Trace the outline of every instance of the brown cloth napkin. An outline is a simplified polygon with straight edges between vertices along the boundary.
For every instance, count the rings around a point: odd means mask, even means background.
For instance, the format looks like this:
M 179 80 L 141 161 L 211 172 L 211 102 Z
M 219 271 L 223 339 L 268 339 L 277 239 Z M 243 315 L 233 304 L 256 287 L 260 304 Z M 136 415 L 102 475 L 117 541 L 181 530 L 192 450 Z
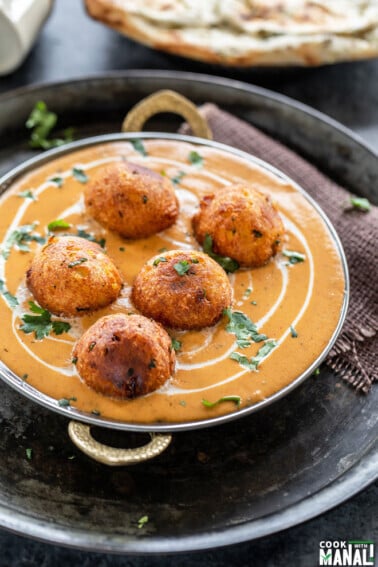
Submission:
M 359 390 L 367 393 L 371 387 L 372 383 L 378 379 L 378 213 L 378 207 L 374 207 L 367 213 L 355 210 L 346 211 L 345 207 L 350 193 L 336 184 L 295 153 L 247 123 L 221 110 L 213 104 L 206 104 L 201 108 L 201 112 L 208 122 L 216 141 L 222 142 L 252 154 L 268 162 L 282 171 L 304 188 L 319 204 L 326 213 L 335 227 L 343 244 L 349 267 L 351 289 L 349 311 L 341 333 L 334 347 L 325 361 L 339 376 Z M 188 128 L 185 124 L 180 131 L 188 133 Z

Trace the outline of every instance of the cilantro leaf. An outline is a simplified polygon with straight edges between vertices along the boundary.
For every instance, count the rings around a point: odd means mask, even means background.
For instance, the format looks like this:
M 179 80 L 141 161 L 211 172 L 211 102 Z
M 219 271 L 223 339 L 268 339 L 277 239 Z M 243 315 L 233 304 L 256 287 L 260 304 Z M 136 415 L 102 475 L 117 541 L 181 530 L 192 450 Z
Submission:
M 4 281 L 0 279 L 0 292 L 6 300 L 9 306 L 12 308 L 18 305 L 19 303 L 17 297 L 13 296 L 10 292 L 5 289 L 5 283 Z
M 148 523 L 149 519 L 150 518 L 146 515 L 139 518 L 138 523 L 138 528 L 141 529 Z
M 298 334 L 296 330 L 292 324 L 290 327 L 290 329 L 291 337 L 293 338 L 297 338 L 298 336 Z
M 269 338 L 264 334 L 260 334 L 255 324 L 252 320 L 247 317 L 244 313 L 237 311 L 233 311 L 229 308 L 223 311 L 223 314 L 228 317 L 229 323 L 226 327 L 226 331 L 236 335 L 238 346 L 245 348 L 251 344 L 251 341 L 258 343 L 266 340 Z
M 172 338 L 172 348 L 173 348 L 175 352 L 177 352 L 181 349 L 182 345 L 182 342 L 174 338 Z
M 2 250 L 2 256 L 7 260 L 13 247 L 17 247 L 20 251 L 25 252 L 29 252 L 30 250 L 28 242 L 34 241 L 44 245 L 46 239 L 40 236 L 32 233 L 35 229 L 36 223 L 20 226 L 9 235 Z
M 50 312 L 42 308 L 32 301 L 29 302 L 30 311 L 37 314 L 36 315 L 24 314 L 22 317 L 23 324 L 19 327 L 24 333 L 29 334 L 34 332 L 36 339 L 40 340 L 49 335 L 51 331 L 58 335 L 69 331 L 71 327 L 69 323 L 61 321 L 52 321 Z
M 304 254 L 299 252 L 287 250 L 283 250 L 282 253 L 285 257 L 289 258 L 289 264 L 295 264 L 300 263 L 305 261 L 306 257 Z
M 17 194 L 18 197 L 25 198 L 33 200 L 36 200 L 36 198 L 31 190 L 26 190 Z
M 72 170 L 72 174 L 74 178 L 78 181 L 83 184 L 85 184 L 87 183 L 89 179 L 87 175 L 84 171 L 84 170 L 79 167 L 73 167 Z
M 206 399 L 202 399 L 202 404 L 207 407 L 211 408 L 221 403 L 227 402 L 231 402 L 235 403 L 236 406 L 239 407 L 241 403 L 241 397 L 239 396 L 229 395 L 231 396 L 225 396 L 220 398 L 214 402 L 210 402 Z
M 68 407 L 72 404 L 69 403 L 72 401 L 77 401 L 77 398 L 75 397 L 72 397 L 68 398 L 62 398 L 58 400 L 58 405 L 61 407 Z
M 190 267 L 190 265 L 188 261 L 187 260 L 183 260 L 179 262 L 175 264 L 174 264 L 173 268 L 174 268 L 178 275 L 183 276 L 189 271 Z
M 163 262 L 167 262 L 167 259 L 165 257 L 161 256 L 157 258 L 156 258 L 153 263 L 153 266 L 157 266 L 159 263 Z
M 198 167 L 202 167 L 204 160 L 204 158 L 196 151 L 194 150 L 189 152 L 188 159 L 192 165 L 194 165 Z
M 71 224 L 66 221 L 62 219 L 58 219 L 51 221 L 47 226 L 48 230 L 51 231 L 70 228 Z
M 69 323 L 61 321 L 53 321 L 52 324 L 52 328 L 53 332 L 57 335 L 60 335 L 69 331 L 71 327 Z
M 355 197 L 351 196 L 350 199 L 349 204 L 354 208 L 364 212 L 367 212 L 371 210 L 371 205 L 368 199 L 367 198 Z
M 73 140 L 73 129 L 71 128 L 64 130 L 62 138 L 57 138 L 49 139 L 50 134 L 57 122 L 57 117 L 56 113 L 49 111 L 46 104 L 42 101 L 38 101 L 35 105 L 25 125 L 31 132 L 29 143 L 32 148 L 40 148 L 45 150 L 62 145 Z
M 134 149 L 143 156 L 146 157 L 148 154 L 143 143 L 143 141 L 137 138 L 137 139 L 130 140 L 130 142 Z
M 2 293 L 2 294 L 6 300 L 9 306 L 12 308 L 18 305 L 19 305 L 19 303 L 17 297 L 13 296 L 9 291 L 6 291 Z
M 63 178 L 61 176 L 57 176 L 50 179 L 48 180 L 51 182 L 55 184 L 58 188 L 62 188 L 63 184 Z
M 277 346 L 277 341 L 270 339 L 265 342 L 265 344 L 258 350 L 257 354 L 249 359 L 244 355 L 239 354 L 241 353 L 235 352 L 231 353 L 230 358 L 237 361 L 240 365 L 246 368 L 251 371 L 257 371 L 257 369 L 262 360 L 267 357 L 270 352 Z
M 72 268 L 79 265 L 84 263 L 88 261 L 88 258 L 82 257 L 79 258 L 69 263 L 66 265 L 70 268 Z
M 187 173 L 183 171 L 179 171 L 175 176 L 171 178 L 172 183 L 175 185 L 179 185 L 181 182 L 181 181 L 186 174 Z
M 77 236 L 83 238 L 84 238 L 92 242 L 94 242 L 98 244 L 103 248 L 105 247 L 106 241 L 104 238 L 98 239 L 96 239 L 94 235 L 86 232 L 85 230 L 79 229 L 77 231 Z
M 235 272 L 239 267 L 238 262 L 228 257 L 224 257 L 214 253 L 212 249 L 213 245 L 213 241 L 212 237 L 208 234 L 206 234 L 204 239 L 203 246 L 203 251 L 218 263 L 226 272 L 231 273 Z

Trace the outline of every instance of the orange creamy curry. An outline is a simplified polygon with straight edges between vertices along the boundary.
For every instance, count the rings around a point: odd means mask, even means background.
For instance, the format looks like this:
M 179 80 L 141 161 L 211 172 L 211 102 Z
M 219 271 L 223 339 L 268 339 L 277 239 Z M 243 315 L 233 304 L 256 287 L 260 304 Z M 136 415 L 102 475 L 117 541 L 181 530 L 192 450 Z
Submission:
M 344 297 L 345 282 L 339 253 L 326 225 L 314 208 L 296 188 L 261 167 L 221 150 L 165 140 L 148 140 L 143 143 L 148 156 L 144 156 L 127 141 L 100 144 L 60 157 L 21 177 L 0 200 L 0 240 L 2 252 L 0 263 L 1 294 L 0 299 L 0 358 L 14 373 L 26 380 L 29 385 L 58 401 L 62 399 L 70 400 L 71 405 L 85 412 L 99 414 L 103 417 L 131 423 L 178 422 L 206 419 L 240 409 L 267 398 L 292 382 L 312 364 L 326 347 L 337 326 Z M 230 357 L 234 351 L 251 359 L 264 343 L 253 343 L 245 349 L 237 345 L 235 335 L 225 330 L 229 320 L 225 316 L 216 326 L 199 331 L 167 331 L 183 345 L 177 353 L 176 373 L 161 390 L 137 399 L 121 401 L 103 397 L 87 387 L 79 378 L 72 356 L 74 343 L 87 327 L 104 314 L 136 311 L 130 300 L 131 286 L 138 271 L 149 258 L 168 249 L 201 249 L 192 234 L 191 219 L 201 196 L 228 184 L 247 181 L 263 192 L 268 192 L 278 205 L 287 233 L 282 249 L 304 254 L 304 261 L 291 264 L 289 257 L 281 253 L 262 268 L 241 270 L 229 275 L 234 295 L 232 309 L 246 314 L 268 338 L 276 340 L 276 345 L 254 370 L 249 370 Z M 66 320 L 72 325 L 69 332 L 59 335 L 52 333 L 41 340 L 20 330 L 22 314 L 29 313 L 29 301 L 33 299 L 25 284 L 25 274 L 34 253 L 41 245 L 38 241 L 20 240 L 21 247 L 11 238 L 20 227 L 35 223 L 32 235 L 46 237 L 48 223 L 62 218 L 72 226 L 55 234 L 84 232 L 99 240 L 106 239 L 105 248 L 123 274 L 124 286 L 120 297 L 114 304 L 89 316 Z M 177 223 L 166 231 L 143 240 L 131 241 L 105 230 L 85 213 L 82 194 L 83 184 L 73 173 L 73 167 L 83 170 L 88 178 L 104 165 L 125 158 L 173 178 L 180 203 L 180 214 Z M 214 402 L 225 396 L 237 396 L 241 402 L 226 401 L 210 408 L 203 405 L 203 399 Z M 203 160 L 189 160 L 190 151 L 196 151 Z M 9 306 L 16 302 L 10 296 L 16 297 L 19 305 Z

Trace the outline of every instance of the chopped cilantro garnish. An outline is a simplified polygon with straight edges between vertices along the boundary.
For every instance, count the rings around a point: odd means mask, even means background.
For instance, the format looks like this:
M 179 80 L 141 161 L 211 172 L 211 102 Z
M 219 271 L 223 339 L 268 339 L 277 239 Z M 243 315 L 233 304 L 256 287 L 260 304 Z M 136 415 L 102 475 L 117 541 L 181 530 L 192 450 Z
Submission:
M 145 157 L 148 155 L 142 140 L 138 139 L 130 140 L 130 142 L 135 150 L 143 156 Z
M 183 276 L 189 271 L 190 267 L 190 265 L 188 261 L 187 260 L 183 260 L 177 263 L 173 266 L 175 270 L 178 274 L 179 276 Z
M 36 200 L 36 198 L 31 190 L 26 190 L 17 194 L 18 197 L 25 198 L 33 200 Z
M 152 358 L 149 363 L 148 366 L 149 369 L 155 368 L 156 366 L 156 360 Z
M 95 409 L 91 411 L 92 414 L 96 416 L 100 416 L 101 414 L 101 412 L 99 410 Z
M 19 305 L 19 303 L 17 297 L 13 296 L 9 291 L 4 291 L 2 294 L 3 296 L 6 300 L 9 306 L 12 308 L 18 305 Z
M 57 176 L 50 179 L 48 180 L 51 182 L 55 184 L 58 188 L 62 188 L 63 184 L 63 178 L 61 176 Z
M 182 342 L 174 338 L 172 338 L 172 347 L 175 351 L 176 352 L 180 350 L 182 346 Z
M 71 405 L 71 401 L 77 401 L 77 398 L 75 397 L 71 397 L 69 398 L 62 398 L 58 400 L 58 405 L 61 407 L 68 407 Z
M 159 256 L 161 257 L 156 258 L 153 263 L 153 266 L 157 266 L 158 265 L 162 262 L 167 262 L 167 259 L 165 257 Z
M 32 449 L 30 448 L 26 448 L 25 451 L 27 459 L 30 460 L 32 459 Z
M 21 380 L 26 381 L 28 378 L 28 374 L 26 373 L 21 376 Z
M 356 197 L 352 197 L 351 195 L 350 199 L 349 204 L 354 208 L 364 212 L 367 212 L 371 210 L 371 205 L 368 199 L 366 198 Z
M 77 236 L 83 238 L 84 238 L 92 242 L 94 242 L 98 244 L 103 248 L 105 247 L 106 241 L 104 238 L 98 239 L 97 240 L 93 234 L 87 233 L 85 230 L 79 229 L 77 231 Z
M 257 369 L 262 360 L 277 346 L 277 341 L 270 339 L 265 342 L 265 344 L 258 350 L 257 354 L 249 359 L 246 356 L 236 352 L 231 353 L 230 358 L 237 361 L 240 364 L 249 370 L 253 371 L 257 371 Z
M 19 304 L 18 299 L 5 289 L 5 284 L 3 280 L 0 280 L 0 292 L 6 300 L 10 307 L 12 308 L 18 305 Z
M 138 528 L 140 529 L 144 527 L 148 522 L 149 521 L 149 517 L 146 515 L 139 518 L 138 523 Z
M 223 257 L 219 255 L 214 253 L 212 249 L 213 245 L 213 241 L 212 237 L 208 234 L 206 234 L 203 244 L 203 251 L 207 254 L 213 259 L 227 272 L 232 273 L 236 271 L 239 267 L 238 262 L 228 257 Z
M 297 338 L 298 336 L 298 334 L 294 327 L 291 324 L 290 329 L 291 337 L 293 338 Z
M 142 200 L 145 205 L 148 201 L 148 197 L 147 195 L 143 195 Z
M 316 376 L 320 375 L 320 368 L 316 368 L 313 373 L 314 376 Z
M 81 168 L 77 167 L 73 167 L 72 172 L 73 178 L 74 176 L 76 180 L 83 184 L 85 184 L 87 183 L 89 179 L 86 173 Z
M 88 351 L 92 351 L 96 345 L 96 343 L 97 342 L 93 341 L 89 344 Z
M 243 298 L 243 299 L 247 299 L 251 294 L 252 292 L 252 288 L 247 288 L 244 293 Z
M 210 402 L 206 399 L 202 399 L 202 404 L 208 408 L 212 408 L 217 405 L 221 403 L 228 402 L 232 402 L 238 407 L 240 406 L 241 402 L 241 397 L 239 396 L 229 395 L 231 396 L 225 396 L 220 398 L 214 402 Z
M 228 317 L 229 323 L 226 327 L 226 331 L 236 335 L 238 345 L 244 348 L 251 345 L 251 341 L 258 343 L 267 340 L 268 337 L 264 334 L 260 334 L 255 324 L 244 313 L 237 311 L 233 311 L 229 308 L 223 311 L 223 314 Z
M 66 221 L 62 219 L 58 219 L 51 221 L 47 226 L 48 230 L 51 231 L 70 228 L 71 224 Z
M 55 147 L 58 147 L 73 140 L 73 129 L 69 128 L 63 131 L 63 137 L 49 139 L 50 134 L 57 122 L 57 115 L 53 112 L 49 111 L 46 104 L 42 101 L 38 101 L 32 111 L 25 125 L 31 131 L 31 135 L 29 143 L 32 148 L 41 148 L 45 150 Z
M 37 315 L 24 314 L 22 317 L 23 324 L 19 327 L 24 333 L 28 334 L 34 332 L 36 339 L 40 340 L 49 335 L 51 331 L 55 334 L 59 335 L 70 330 L 71 326 L 69 323 L 62 321 L 52 321 L 50 312 L 40 307 L 32 301 L 29 302 L 30 310 Z
M 185 400 L 181 400 L 179 403 L 182 407 L 186 407 L 187 404 Z
M 190 151 L 188 157 L 188 159 L 192 165 L 194 165 L 198 167 L 202 167 L 204 160 L 204 158 L 196 151 Z
M 287 250 L 283 250 L 282 253 L 285 257 L 289 258 L 289 264 L 294 264 L 292 265 L 302 262 L 304 262 L 306 258 L 305 255 L 299 252 Z
M 84 263 L 88 261 L 88 258 L 82 257 L 78 258 L 78 259 L 67 264 L 68 268 L 72 268 L 79 265 Z
M 41 235 L 32 234 L 36 226 L 36 222 L 32 224 L 20 226 L 9 235 L 2 250 L 2 256 L 6 259 L 8 258 L 11 250 L 14 247 L 23 252 L 29 252 L 30 250 L 28 242 L 34 241 L 44 245 L 46 239 L 40 236 Z
M 73 357 L 71 361 L 72 363 L 72 364 L 76 365 L 77 361 L 78 361 L 78 357 Z
M 256 306 L 257 305 L 257 301 L 254 300 L 250 302 L 250 304 Z
M 179 185 L 181 182 L 181 181 L 186 174 L 184 171 L 179 171 L 175 176 L 171 178 L 172 183 L 175 185 Z
M 163 253 L 167 251 L 167 247 L 163 247 L 158 250 L 159 253 Z

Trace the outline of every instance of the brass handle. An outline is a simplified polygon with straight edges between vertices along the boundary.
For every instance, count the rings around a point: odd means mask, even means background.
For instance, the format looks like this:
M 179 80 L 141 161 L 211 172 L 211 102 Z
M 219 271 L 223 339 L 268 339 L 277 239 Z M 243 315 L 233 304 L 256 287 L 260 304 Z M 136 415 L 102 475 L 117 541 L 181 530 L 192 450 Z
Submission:
M 147 97 L 133 107 L 126 116 L 121 127 L 123 132 L 140 132 L 148 119 L 154 115 L 163 112 L 169 112 L 181 115 L 189 124 L 195 136 L 211 140 L 212 138 L 212 133 L 204 117 L 202 117 L 197 108 L 193 103 L 181 95 L 171 90 L 161 90 Z
M 150 433 L 151 441 L 147 444 L 141 447 L 130 449 L 119 449 L 102 444 L 95 440 L 92 436 L 90 430 L 90 426 L 76 421 L 70 421 L 68 428 L 69 435 L 73 443 L 85 454 L 98 462 L 111 466 L 119 466 L 130 465 L 140 463 L 160 455 L 169 445 L 172 439 L 171 435 L 161 435 Z

